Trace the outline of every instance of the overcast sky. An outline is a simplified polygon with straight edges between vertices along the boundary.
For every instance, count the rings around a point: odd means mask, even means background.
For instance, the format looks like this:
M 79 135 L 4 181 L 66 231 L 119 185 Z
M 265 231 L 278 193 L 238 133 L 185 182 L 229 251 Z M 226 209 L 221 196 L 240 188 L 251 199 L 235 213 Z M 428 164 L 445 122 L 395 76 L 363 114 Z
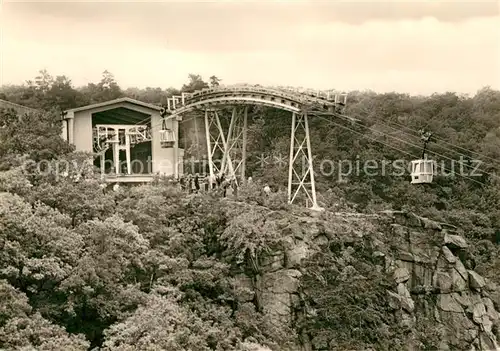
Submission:
M 186 82 L 188 73 L 197 73 L 207 80 L 212 74 L 222 78 L 224 84 L 247 83 L 300 86 L 321 89 L 395 91 L 426 94 L 447 91 L 472 93 L 487 85 L 500 90 L 500 6 L 497 0 L 472 0 L 468 2 L 425 0 L 411 2 L 402 0 L 398 1 L 284 1 L 152 2 L 31 2 L 0 1 L 0 84 L 20 83 L 35 76 L 38 70 L 45 68 L 53 75 L 68 75 L 76 85 L 99 81 L 105 68 L 111 72 L 122 87 L 179 87 Z

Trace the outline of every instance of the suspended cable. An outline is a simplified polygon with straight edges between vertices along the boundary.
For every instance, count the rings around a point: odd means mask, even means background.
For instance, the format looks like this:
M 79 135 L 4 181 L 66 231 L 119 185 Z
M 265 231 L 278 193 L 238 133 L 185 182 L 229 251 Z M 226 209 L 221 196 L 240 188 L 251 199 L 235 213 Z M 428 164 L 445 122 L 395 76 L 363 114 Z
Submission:
M 457 145 L 455 145 L 442 139 L 435 137 L 435 140 L 441 143 L 449 145 L 455 148 L 459 149 L 476 156 L 481 157 L 485 159 L 492 160 L 488 162 L 481 161 L 484 162 L 486 166 L 487 165 L 488 165 L 496 169 L 500 169 L 500 162 L 497 160 L 493 158 L 479 153 L 472 150 L 467 149 Z M 443 149 L 457 154 L 462 156 L 469 157 L 464 154 L 459 152 L 459 151 L 444 147 L 443 145 L 439 145 L 439 147 Z M 407 127 L 401 125 L 395 122 L 389 122 L 394 124 L 415 132 L 416 132 L 414 129 Z M 495 164 L 491 163 L 491 161 L 497 163 L 499 164 Z
M 435 140 L 472 154 L 494 161 L 495 163 L 500 161 L 493 158 L 479 153 L 448 142 L 445 140 L 438 138 L 434 136 Z M 383 121 L 377 118 L 376 120 L 382 124 L 386 123 L 386 127 L 387 126 L 396 130 L 398 129 L 394 127 L 387 124 L 390 123 L 398 126 L 401 128 L 417 133 L 420 132 L 416 130 L 393 121 Z M 443 146 L 439 144 L 439 147 L 445 150 L 450 152 L 455 153 L 461 156 L 467 156 L 455 150 L 450 149 Z M 496 169 L 500 166 L 489 163 L 483 162 L 487 165 L 489 165 Z M 136 125 L 140 124 L 151 118 L 149 117 L 144 120 L 140 122 L 135 124 Z M 401 131 L 399 131 L 411 136 L 416 137 L 415 135 Z M 192 119 L 184 120 L 178 123 L 186 122 Z M 350 117 L 339 115 L 342 117 L 348 118 Z M 465 164 L 463 166 L 471 167 Z M 434 154 L 439 155 L 435 151 Z M 150 128 L 153 129 L 153 126 Z
M 351 118 L 347 116 L 339 115 L 339 117 L 347 119 L 351 123 L 356 123 L 360 125 L 365 128 L 369 129 L 374 132 L 379 133 L 403 143 L 412 146 L 416 148 L 420 148 L 422 146 L 417 145 L 383 132 L 375 130 L 372 128 L 355 121 Z M 370 137 L 371 139 L 405 154 L 410 155 L 412 158 L 416 158 L 407 152 L 389 145 L 378 140 Z M 433 154 L 454 162 L 455 160 L 445 155 L 443 155 L 434 151 L 428 151 Z M 365 134 L 358 132 L 346 127 L 336 123 L 333 124 L 341 126 L 358 134 L 367 137 Z M 480 184 L 485 185 L 484 183 L 463 175 L 460 175 L 465 178 L 473 181 Z M 492 177 L 499 178 L 500 180 L 500 177 L 494 174 L 481 170 L 484 173 Z M 180 121 L 179 124 L 195 119 L 197 117 L 192 117 L 188 119 Z M 315 116 L 330 123 L 334 123 L 326 118 L 320 116 Z M 469 168 L 473 168 L 472 167 L 459 161 L 459 164 Z M 440 166 L 443 170 L 452 171 L 444 166 Z M 395 127 L 385 125 L 398 131 Z M 406 133 L 404 134 L 411 135 Z
M 414 156 L 408 152 L 405 151 L 376 139 L 365 134 L 357 131 L 353 129 L 338 123 L 336 123 L 330 120 L 320 116 L 316 116 L 316 118 L 319 118 L 329 123 L 350 131 L 363 137 L 365 137 L 381 144 L 398 151 L 402 153 L 411 156 L 412 158 L 416 158 Z M 472 178 L 459 174 L 461 176 L 472 181 L 482 185 L 486 187 L 486 184 L 480 181 L 478 181 Z M 451 172 L 451 170 L 443 166 L 441 166 L 442 169 Z
M 500 161 L 494 158 L 482 154 L 451 143 L 446 141 L 446 140 L 440 138 L 434 137 L 435 140 L 451 146 L 469 153 L 474 154 L 478 156 L 483 158 L 488 159 L 496 163 L 500 163 Z M 418 133 L 419 131 L 409 127 L 393 121 L 385 121 L 385 123 L 391 123 L 396 125 L 401 128 L 406 129 L 413 132 Z M 466 155 L 462 154 L 455 150 L 448 149 L 442 146 L 439 147 L 443 148 L 443 149 L 457 153 L 457 154 L 465 156 Z M 500 166 L 499 165 L 495 165 L 487 163 L 485 163 L 495 167 L 495 168 Z M 378 121 L 382 123 L 382 120 L 378 118 L 374 118 Z M 412 135 L 413 137 L 413 134 L 409 134 Z
M 374 132 L 379 133 L 394 139 L 401 142 L 417 148 L 421 147 L 405 140 L 396 137 L 381 131 L 376 130 L 371 127 L 369 127 L 360 123 L 357 124 L 359 125 L 370 130 Z M 439 156 L 454 162 L 455 160 L 445 155 L 438 153 L 434 151 L 429 151 L 429 153 L 431 153 L 437 156 Z M 492 177 L 499 178 L 500 180 L 500 177 L 492 173 L 487 172 L 483 170 L 480 170 L 483 172 L 488 175 Z M 465 166 L 469 168 L 473 168 L 468 165 L 463 163 L 464 162 L 459 162 L 459 164 Z M 342 117 L 343 118 L 344 117 L 340 115 L 340 117 Z

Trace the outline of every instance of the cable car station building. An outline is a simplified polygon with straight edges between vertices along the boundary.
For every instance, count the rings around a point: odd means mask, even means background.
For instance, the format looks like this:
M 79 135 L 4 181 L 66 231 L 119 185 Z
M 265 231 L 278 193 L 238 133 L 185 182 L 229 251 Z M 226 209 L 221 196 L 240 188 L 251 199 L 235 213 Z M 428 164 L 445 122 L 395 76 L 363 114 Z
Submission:
M 162 107 L 129 98 L 120 98 L 105 102 L 67 110 L 63 114 L 62 138 L 75 146 L 76 151 L 90 152 L 95 154 L 94 165 L 99 168 L 106 181 L 111 182 L 147 182 L 153 180 L 154 175 L 172 176 L 177 177 L 182 173 L 182 162 L 184 155 L 184 150 L 178 147 L 178 133 L 180 116 L 170 119 L 162 119 Z

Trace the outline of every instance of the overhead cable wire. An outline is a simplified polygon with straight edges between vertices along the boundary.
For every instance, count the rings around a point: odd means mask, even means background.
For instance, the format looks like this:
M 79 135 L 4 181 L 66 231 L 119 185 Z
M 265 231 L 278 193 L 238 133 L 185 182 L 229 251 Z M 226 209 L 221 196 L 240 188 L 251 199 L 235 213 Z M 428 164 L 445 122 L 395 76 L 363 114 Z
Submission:
M 469 153 L 474 154 L 480 157 L 482 157 L 486 159 L 489 159 L 495 162 L 499 162 L 500 161 L 494 158 L 477 152 L 454 144 L 445 140 L 440 138 L 434 137 L 436 140 L 455 148 L 462 150 Z M 400 126 L 412 131 L 417 132 L 416 130 L 409 127 L 403 126 L 396 122 L 390 122 L 392 123 Z M 455 151 L 453 151 L 457 153 L 459 152 Z
M 411 134 L 398 129 L 398 128 L 392 126 L 387 123 L 389 122 L 382 122 L 381 120 L 377 120 L 380 124 L 393 129 L 396 131 L 400 132 L 407 135 L 415 138 L 419 138 L 417 135 Z M 438 143 L 437 142 L 438 147 L 442 149 L 450 152 L 454 154 L 457 154 L 461 156 L 465 156 L 466 158 L 470 158 L 466 156 L 466 155 L 459 152 L 443 146 Z M 499 166 L 479 160 L 482 162 L 486 165 L 498 169 Z M 464 164 L 464 166 L 471 168 L 473 168 L 471 166 Z M 437 153 L 432 151 L 428 151 L 432 153 Z M 382 134 L 384 132 L 378 131 Z M 434 139 L 438 140 L 438 139 L 434 137 Z M 344 116 L 339 116 L 342 117 Z
M 494 158 L 477 152 L 454 144 L 447 141 L 438 137 L 434 136 L 434 139 L 450 146 L 464 151 L 469 153 L 474 154 L 477 156 L 485 158 L 497 163 L 500 163 L 500 161 Z M 394 124 L 403 129 L 404 129 L 417 133 L 419 133 L 419 131 L 409 127 L 393 121 L 385 121 L 385 123 L 390 123 Z M 383 121 L 379 118 L 375 118 L 376 121 L 382 122 Z M 465 156 L 466 155 L 462 154 L 455 150 L 452 151 L 455 152 L 461 155 Z M 495 167 L 499 167 L 492 164 L 489 164 Z M 441 148 L 445 149 L 442 145 Z
M 374 129 L 358 122 L 354 122 L 350 117 L 342 115 L 336 115 L 347 120 L 352 123 L 357 123 L 357 124 L 374 132 L 382 134 L 403 143 L 414 147 L 420 149 L 421 146 L 412 143 L 383 132 Z M 353 130 L 352 129 L 333 122 L 332 121 L 320 116 L 316 116 L 316 117 L 334 124 L 348 129 L 360 135 L 367 137 L 369 137 L 364 134 Z M 382 142 L 375 138 L 370 138 L 370 139 L 392 148 L 398 151 L 409 155 L 413 158 L 415 158 L 414 156 L 398 148 L 393 147 L 388 144 Z M 432 151 L 428 151 L 431 153 L 438 156 L 442 157 L 451 161 L 456 161 L 448 156 Z M 466 176 L 460 175 L 463 177 L 470 180 L 483 185 L 487 185 L 484 183 L 476 180 Z M 500 179 L 500 177 L 494 174 L 481 170 L 485 174 Z M 180 121 L 179 124 L 192 120 L 197 117 L 192 117 L 188 119 Z M 460 162 L 460 164 L 469 168 L 473 168 L 468 165 Z M 443 169 L 447 171 L 451 171 L 450 169 L 440 166 Z M 389 126 L 388 127 L 398 130 L 396 128 Z M 150 128 L 153 129 L 153 126 Z
M 336 116 L 347 119 L 352 123 L 356 123 L 374 132 L 379 133 L 388 137 L 417 148 L 422 147 L 384 132 L 377 130 L 358 122 L 354 121 L 350 117 L 339 114 Z M 414 156 L 409 153 L 389 145 L 345 126 L 343 126 L 325 118 L 318 116 L 316 117 L 346 129 L 380 143 L 386 146 L 390 147 L 413 157 Z M 402 128 L 416 132 L 418 131 L 391 121 L 387 122 L 383 122 L 379 119 L 376 119 L 379 123 L 395 130 L 414 137 L 418 136 L 399 130 L 387 123 L 398 125 Z M 452 146 L 483 157 L 492 159 L 492 158 L 464 148 L 450 143 L 435 137 L 435 139 Z M 433 151 L 428 152 L 455 162 L 451 157 Z M 166 117 L 160 119 L 160 123 L 151 126 L 151 131 L 153 131 L 157 125 L 162 125 Z M 466 156 L 456 151 L 446 148 L 440 145 L 442 149 L 456 153 L 462 156 Z M 188 119 L 179 121 L 179 124 L 187 122 L 197 118 L 197 116 Z M 482 172 L 496 178 L 500 178 L 496 175 L 485 171 Z M 151 118 L 150 116 L 142 121 L 133 125 L 138 125 Z M 468 177 L 464 177 L 476 182 L 484 185 L 485 184 Z M 460 162 L 461 165 L 471 168 L 469 165 Z
M 402 139 L 396 137 L 378 130 L 374 129 L 373 128 L 360 123 L 357 124 L 359 125 L 370 130 L 374 132 L 379 133 L 394 139 L 401 142 L 417 148 L 421 148 L 421 146 L 412 143 Z M 434 151 L 428 150 L 428 152 L 454 162 L 455 160 L 447 156 Z M 492 173 L 486 172 L 488 171 L 480 170 L 484 173 L 492 177 L 499 178 L 500 180 L 500 177 Z M 472 168 L 468 165 L 463 163 L 464 162 L 460 162 L 458 163 L 469 168 Z M 340 117 L 344 117 L 342 116 L 340 115 Z
M 319 118 L 329 123 L 350 131 L 363 137 L 370 139 L 383 145 L 398 151 L 399 152 L 410 156 L 414 159 L 414 156 L 408 152 L 405 151 L 376 139 L 365 134 L 348 127 L 338 123 L 336 123 L 330 120 L 320 116 L 315 117 Z M 459 173 L 459 175 L 474 182 L 484 186 L 487 186 L 487 184 L 469 177 L 463 175 Z M 443 166 L 441 166 L 442 169 L 447 171 L 451 171 L 451 170 Z

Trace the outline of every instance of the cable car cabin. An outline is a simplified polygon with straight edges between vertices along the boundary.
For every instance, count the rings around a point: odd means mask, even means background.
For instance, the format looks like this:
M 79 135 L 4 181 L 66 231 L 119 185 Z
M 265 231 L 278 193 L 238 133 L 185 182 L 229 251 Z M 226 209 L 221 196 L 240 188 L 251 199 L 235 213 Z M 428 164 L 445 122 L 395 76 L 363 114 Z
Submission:
M 167 129 L 162 129 L 164 130 L 160 130 L 160 143 L 162 148 L 170 148 L 174 146 L 175 144 L 175 135 L 173 130 Z
M 417 160 L 411 161 L 411 184 L 417 184 L 432 183 L 435 169 L 435 161 L 426 159 Z

